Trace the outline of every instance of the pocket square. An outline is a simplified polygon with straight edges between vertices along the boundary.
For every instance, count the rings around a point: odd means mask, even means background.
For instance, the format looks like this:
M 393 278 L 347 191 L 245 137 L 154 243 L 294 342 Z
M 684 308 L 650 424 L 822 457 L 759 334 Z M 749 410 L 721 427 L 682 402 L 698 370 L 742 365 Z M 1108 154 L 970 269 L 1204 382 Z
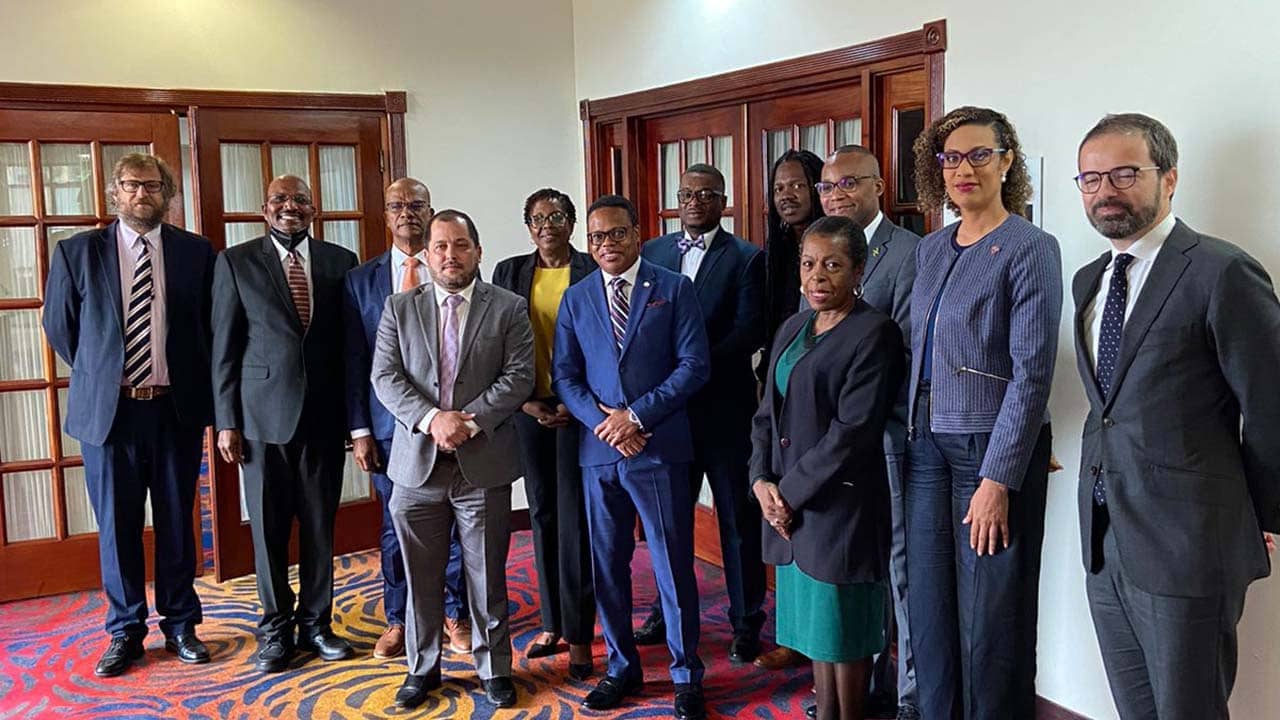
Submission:
M 646 304 L 646 308 L 655 308 L 667 304 L 668 301 L 664 298 L 659 298 L 650 301 Z

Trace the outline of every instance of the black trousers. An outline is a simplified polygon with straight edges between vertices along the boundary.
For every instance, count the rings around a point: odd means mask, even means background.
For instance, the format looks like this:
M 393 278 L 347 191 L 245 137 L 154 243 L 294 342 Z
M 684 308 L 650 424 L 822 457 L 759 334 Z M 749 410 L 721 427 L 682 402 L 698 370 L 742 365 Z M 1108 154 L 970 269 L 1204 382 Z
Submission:
M 595 600 L 582 477 L 578 459 L 579 429 L 576 423 L 562 428 L 547 428 L 522 412 L 516 412 L 516 425 L 524 461 L 526 486 L 538 577 L 541 629 L 561 636 L 570 644 L 589 644 L 594 636 Z M 543 400 L 553 407 L 559 402 L 555 397 Z
M 291 634 L 295 625 L 304 630 L 329 626 L 331 619 L 333 591 L 333 539 L 334 521 L 340 498 L 345 450 L 341 436 L 308 429 L 305 424 L 288 444 L 275 444 L 245 439 L 243 471 L 245 496 L 253 539 L 258 592 L 263 608 L 259 626 L 265 638 Z M 290 531 L 296 517 L 299 530 L 299 593 L 296 599 L 288 579 Z

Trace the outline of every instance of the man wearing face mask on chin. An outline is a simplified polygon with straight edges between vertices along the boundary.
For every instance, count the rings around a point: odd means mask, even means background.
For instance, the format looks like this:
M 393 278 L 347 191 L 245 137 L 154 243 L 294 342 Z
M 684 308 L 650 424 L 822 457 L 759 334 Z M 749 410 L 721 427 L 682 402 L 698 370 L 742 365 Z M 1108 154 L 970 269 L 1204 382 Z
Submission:
M 258 591 L 264 609 L 259 625 L 263 637 L 255 665 L 261 672 L 276 673 L 287 668 L 296 648 L 317 653 L 325 660 L 345 659 L 354 653 L 349 643 L 331 632 L 333 581 L 333 525 L 340 497 L 347 425 L 344 406 L 343 290 L 345 274 L 359 262 L 349 250 L 310 238 L 308 230 L 316 213 L 308 185 L 296 176 L 281 176 L 270 183 L 262 211 L 271 233 L 222 252 L 214 269 L 213 368 L 218 453 L 224 462 L 241 464 L 253 542 Z M 299 525 L 300 589 L 297 606 L 288 578 L 290 529 L 295 516 Z

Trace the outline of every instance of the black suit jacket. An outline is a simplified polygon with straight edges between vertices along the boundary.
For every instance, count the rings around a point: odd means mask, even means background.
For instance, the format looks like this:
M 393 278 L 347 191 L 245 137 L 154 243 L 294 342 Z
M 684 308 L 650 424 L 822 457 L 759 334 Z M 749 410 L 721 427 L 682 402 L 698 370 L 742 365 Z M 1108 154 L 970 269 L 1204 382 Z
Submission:
M 537 266 L 538 254 L 536 250 L 531 253 L 514 256 L 503 260 L 496 266 L 492 276 L 492 284 L 514 293 L 529 302 L 534 272 Z M 575 284 L 595 270 L 597 266 L 593 258 L 588 254 L 570 247 L 570 285 Z
M 72 367 L 65 425 L 67 433 L 83 442 L 101 446 L 108 436 L 117 410 L 124 362 L 122 293 L 117 246 L 117 220 L 103 228 L 80 233 L 56 245 L 50 265 L 43 314 L 43 327 L 53 349 Z M 165 352 L 174 404 L 180 421 L 191 427 L 204 427 L 214 420 L 210 379 L 210 308 L 215 252 L 207 239 L 166 224 L 160 229 L 165 281 L 165 312 L 168 330 Z
M 224 251 L 218 258 L 214 276 L 213 347 L 213 370 L 217 429 L 240 429 L 248 439 L 277 444 L 289 443 L 304 418 L 312 432 L 345 435 L 343 298 L 345 274 L 359 262 L 353 253 L 337 245 L 308 239 L 312 293 L 310 326 L 304 331 L 290 296 L 281 262 L 270 236 L 265 236 Z
M 742 459 L 749 453 L 750 420 L 757 407 L 757 383 L 752 368 L 752 357 L 765 343 L 765 257 L 760 249 L 721 228 L 706 251 L 694 280 L 694 286 L 705 323 L 711 352 L 711 379 L 691 398 L 688 409 L 695 443 L 703 459 Z M 682 231 L 652 239 L 642 246 L 642 255 L 646 260 L 677 273 L 681 273 L 681 255 L 676 241 L 684 235 Z
M 888 484 L 883 452 L 883 432 L 906 373 L 903 335 L 892 319 L 860 300 L 852 312 L 796 364 L 789 378 L 786 397 L 779 395 L 774 379 L 778 357 L 803 329 L 813 311 L 804 309 L 786 321 L 775 336 L 763 399 L 753 421 L 750 478 L 774 481 L 795 513 L 790 543 L 763 521 L 763 561 L 779 566 L 793 561 L 808 575 L 831 584 L 877 581 L 886 578 L 891 526 Z
M 1236 589 L 1270 572 L 1260 530 L 1280 531 L 1280 395 L 1274 382 L 1280 363 L 1280 307 L 1266 271 L 1251 257 L 1231 243 L 1200 234 L 1178 221 L 1156 258 L 1125 325 L 1109 398 L 1102 398 L 1084 342 L 1083 314 L 1097 293 L 1110 251 L 1080 270 L 1073 280 L 1077 364 L 1090 403 L 1082 437 L 1082 459 L 1078 498 L 1085 569 L 1094 568 L 1092 487 L 1099 473 L 1106 479 L 1107 508 L 1124 572 L 1142 590 L 1155 594 L 1205 597 Z

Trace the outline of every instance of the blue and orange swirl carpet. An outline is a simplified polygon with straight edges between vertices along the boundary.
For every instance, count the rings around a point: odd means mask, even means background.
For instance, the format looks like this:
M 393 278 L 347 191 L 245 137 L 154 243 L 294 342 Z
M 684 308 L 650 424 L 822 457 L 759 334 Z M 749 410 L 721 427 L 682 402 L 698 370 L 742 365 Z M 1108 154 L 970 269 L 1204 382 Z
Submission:
M 354 643 L 359 654 L 355 660 L 327 664 L 308 654 L 299 656 L 292 671 L 266 677 L 252 669 L 258 604 L 252 576 L 217 585 L 209 575 L 196 580 L 205 615 L 199 631 L 214 656 L 209 665 L 187 666 L 166 652 L 153 615 L 146 656 L 121 677 L 103 680 L 94 676 L 93 668 L 108 639 L 101 629 L 106 609 L 101 592 L 86 592 L 0 605 L 0 720 L 60 718 L 199 719 L 320 718 L 497 718 L 555 720 L 579 717 L 641 718 L 670 717 L 672 688 L 665 669 L 670 661 L 665 646 L 641 648 L 648 683 L 642 697 L 612 713 L 584 712 L 579 705 L 603 672 L 605 645 L 598 639 L 595 648 L 596 677 L 585 683 L 566 678 L 567 654 L 527 661 L 523 653 L 540 628 L 532 546 L 527 531 L 514 535 L 509 564 L 509 590 L 516 663 L 513 676 L 521 696 L 517 708 L 496 711 L 487 703 L 468 656 L 446 654 L 444 687 L 424 706 L 410 712 L 396 710 L 393 698 L 405 674 L 403 660 L 377 660 L 371 652 L 383 626 L 378 554 L 364 553 L 338 558 L 335 575 L 335 629 Z M 803 718 L 803 708 L 811 703 L 809 668 L 767 673 L 752 666 L 732 667 L 726 658 L 730 634 L 721 570 L 698 561 L 697 570 L 703 596 L 701 656 L 707 665 L 705 687 L 709 713 L 714 717 L 751 718 Z M 654 594 L 648 558 L 642 545 L 633 564 L 638 624 Z

